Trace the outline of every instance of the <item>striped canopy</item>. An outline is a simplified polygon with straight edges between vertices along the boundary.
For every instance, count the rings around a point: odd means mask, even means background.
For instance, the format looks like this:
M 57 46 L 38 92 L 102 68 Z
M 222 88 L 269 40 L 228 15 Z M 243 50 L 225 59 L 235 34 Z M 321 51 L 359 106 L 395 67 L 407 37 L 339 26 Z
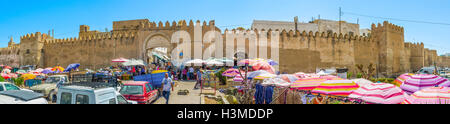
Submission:
M 270 73 L 268 72 L 263 70 L 259 70 L 257 71 L 253 71 L 248 73 L 247 77 L 248 79 L 252 79 L 255 78 L 255 77 L 265 73 Z
M 406 73 L 401 75 L 395 80 L 394 80 L 393 84 L 394 82 L 395 85 L 400 87 L 405 81 L 407 79 L 411 77 L 411 75 L 415 75 L 410 73 Z
M 357 90 L 359 87 L 356 83 L 350 80 L 329 80 L 322 83 L 319 86 L 312 90 L 313 93 L 317 93 L 329 95 L 338 96 L 343 96 L 345 97 L 349 95 L 353 92 L 351 91 Z
M 222 75 L 223 76 L 230 77 L 234 77 L 240 73 L 240 71 L 241 70 L 232 68 L 230 69 L 229 69 L 223 72 Z
M 353 98 L 361 99 L 367 102 L 373 103 L 384 104 L 400 104 L 408 96 L 403 90 L 396 86 L 392 84 L 382 83 L 373 83 L 371 84 L 363 85 L 358 89 L 352 92 L 348 97 Z
M 278 78 L 282 79 L 287 82 L 292 83 L 293 83 L 298 80 L 300 79 L 296 76 L 291 74 L 282 74 L 275 77 Z
M 64 68 L 60 66 L 57 66 L 55 67 L 50 70 L 55 71 L 63 72 L 64 70 Z
M 334 80 L 338 79 L 342 80 L 342 79 L 336 76 L 330 75 L 321 75 L 320 78 L 330 80 Z
M 430 87 L 432 88 L 427 88 L 420 91 L 416 92 L 410 96 L 409 96 L 401 103 L 404 104 L 450 104 L 450 88 L 448 87 Z
M 306 73 L 302 72 L 298 72 L 293 75 L 297 76 L 299 78 L 306 78 Z
M 300 79 L 296 81 L 292 84 L 291 83 L 291 88 L 293 88 L 301 90 L 312 90 L 319 86 L 321 84 L 325 82 L 326 81 L 327 81 L 326 79 L 314 78 L 303 78 L 305 79 Z
M 449 87 L 450 83 L 450 81 L 448 81 L 448 79 L 440 77 L 440 76 L 433 75 L 427 74 L 414 74 L 416 75 L 411 75 L 409 78 L 405 79 L 404 83 L 399 87 L 409 94 L 413 94 L 413 93 L 426 88 L 438 86 L 445 87 Z
M 266 78 L 268 79 L 264 79 L 263 82 L 264 83 L 260 83 L 264 86 L 273 85 L 275 86 L 288 87 L 292 84 L 280 78 Z
M 244 74 L 246 73 L 242 73 L 242 76 L 239 74 L 236 75 L 233 79 L 234 82 L 242 82 L 245 80 L 241 77 L 246 75 Z
M 269 78 L 275 78 L 277 75 L 269 73 L 265 73 L 260 75 L 259 75 L 254 78 L 256 80 L 263 80 Z
M 366 85 L 373 84 L 373 82 L 366 79 L 361 78 L 359 79 L 352 79 L 352 81 L 353 81 L 359 85 L 360 86 Z

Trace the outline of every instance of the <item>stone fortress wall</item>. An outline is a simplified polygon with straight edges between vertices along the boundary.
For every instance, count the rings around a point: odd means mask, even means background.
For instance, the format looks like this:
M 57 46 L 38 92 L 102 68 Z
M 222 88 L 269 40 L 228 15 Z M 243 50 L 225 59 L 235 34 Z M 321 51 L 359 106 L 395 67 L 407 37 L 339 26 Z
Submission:
M 80 28 L 79 36 L 75 38 L 56 39 L 51 36 L 39 32 L 22 36 L 20 40 L 20 44 L 16 44 L 11 40 L 8 48 L 0 48 L 0 64 L 15 66 L 24 65 L 37 65 L 42 68 L 51 67 L 58 65 L 64 66 L 74 63 L 80 63 L 82 69 L 87 68 L 100 68 L 118 64 L 109 62 L 113 59 L 121 57 L 148 60 L 147 52 L 158 47 L 164 47 L 168 48 L 169 54 L 172 50 L 180 48 L 175 43 L 171 43 L 172 34 L 176 31 L 183 30 L 189 33 L 191 37 L 191 53 L 195 53 L 194 41 L 199 39 L 194 39 L 194 26 L 200 27 L 204 36 L 207 31 L 214 30 L 221 32 L 224 42 L 227 36 L 220 29 L 215 26 L 214 21 L 210 21 L 209 23 L 197 21 L 190 21 L 188 25 L 185 20 L 169 22 L 151 22 L 145 18 L 141 20 L 117 21 L 113 23 L 113 30 L 109 32 L 91 31 L 87 25 L 81 25 Z M 339 34 L 328 31 L 315 32 L 307 31 L 280 30 L 279 41 L 280 64 L 277 68 L 282 72 L 292 73 L 301 71 L 306 72 L 314 72 L 316 68 L 345 67 L 350 68 L 351 71 L 355 71 L 355 64 L 362 64 L 366 66 L 369 64 L 373 64 L 377 65 L 377 71 L 386 76 L 397 75 L 403 73 L 416 71 L 424 66 L 430 66 L 436 64 L 439 66 L 450 66 L 450 58 L 438 56 L 436 50 L 430 50 L 424 47 L 423 43 L 417 44 L 404 41 L 404 28 L 390 23 L 386 21 L 382 24 L 372 25 L 371 34 L 362 36 L 347 33 L 343 34 Z M 272 29 L 252 29 L 257 33 L 264 30 L 268 32 L 267 47 L 267 52 L 270 53 L 272 47 L 270 45 Z M 234 40 L 234 51 L 227 51 L 223 49 L 223 57 L 239 52 L 237 44 L 244 44 Z M 250 47 L 255 47 L 260 48 L 260 46 L 250 45 L 248 37 L 245 40 L 245 52 L 248 53 Z M 203 53 L 210 45 L 214 43 L 204 43 Z M 224 47 L 228 45 L 223 42 Z M 233 28 L 232 32 L 237 32 Z M 261 48 L 256 51 L 260 52 Z M 260 53 L 256 56 L 260 57 Z M 267 57 L 271 58 L 270 54 Z

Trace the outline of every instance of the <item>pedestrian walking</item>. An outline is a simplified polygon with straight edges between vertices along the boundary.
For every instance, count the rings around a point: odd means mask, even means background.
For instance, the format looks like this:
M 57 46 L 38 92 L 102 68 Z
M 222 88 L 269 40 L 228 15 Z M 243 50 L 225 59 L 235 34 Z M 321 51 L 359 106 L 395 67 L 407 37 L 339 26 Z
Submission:
M 174 91 L 173 86 L 174 84 L 172 83 L 174 83 L 170 77 L 169 78 L 168 73 L 165 73 L 165 78 L 163 79 L 161 85 L 162 83 L 163 90 L 162 94 L 163 96 L 166 100 L 166 104 L 168 104 L 169 100 L 171 90 L 172 91 Z

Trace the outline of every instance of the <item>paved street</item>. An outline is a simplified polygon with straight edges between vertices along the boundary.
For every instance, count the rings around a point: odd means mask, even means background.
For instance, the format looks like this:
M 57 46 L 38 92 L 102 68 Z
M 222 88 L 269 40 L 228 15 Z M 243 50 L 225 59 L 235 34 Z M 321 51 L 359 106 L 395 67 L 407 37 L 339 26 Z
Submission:
M 169 100 L 169 104 L 200 104 L 200 90 L 193 90 L 195 83 L 194 81 L 187 82 L 183 81 L 183 82 L 180 81 L 171 93 Z M 155 100 L 154 104 L 165 104 L 166 100 L 165 98 L 161 97 L 156 101 Z M 189 90 L 189 94 L 187 95 L 179 95 L 177 94 L 178 90 Z

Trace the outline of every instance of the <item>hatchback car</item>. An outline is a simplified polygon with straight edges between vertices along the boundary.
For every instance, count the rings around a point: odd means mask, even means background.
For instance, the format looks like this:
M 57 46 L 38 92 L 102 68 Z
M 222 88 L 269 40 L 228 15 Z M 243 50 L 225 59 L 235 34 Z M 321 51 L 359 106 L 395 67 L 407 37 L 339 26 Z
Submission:
M 11 83 L 7 82 L 0 82 L 0 91 L 4 91 L 17 90 L 31 91 L 32 93 L 32 90 L 24 89 L 21 88 Z
M 152 87 L 151 83 L 142 81 L 127 81 L 125 82 L 124 82 L 122 87 L 121 87 L 119 92 L 128 100 L 137 101 L 139 105 L 140 104 L 149 104 L 156 100 L 156 99 L 158 95 L 158 90 Z

